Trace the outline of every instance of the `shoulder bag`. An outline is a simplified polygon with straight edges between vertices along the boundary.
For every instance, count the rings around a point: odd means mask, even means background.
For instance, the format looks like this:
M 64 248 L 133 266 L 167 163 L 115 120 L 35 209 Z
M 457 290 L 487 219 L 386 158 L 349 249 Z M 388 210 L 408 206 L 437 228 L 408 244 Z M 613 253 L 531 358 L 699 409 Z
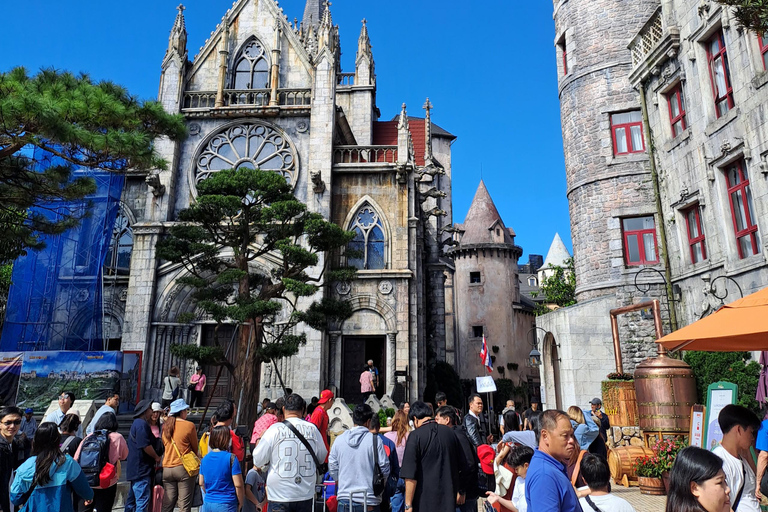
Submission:
M 27 502 L 31 496 L 35 489 L 37 485 L 37 478 L 35 477 L 30 487 L 22 496 L 19 503 L 16 507 L 16 510 L 23 510 Z
M 601 512 L 603 511 L 599 508 L 597 506 L 594 502 L 590 497 L 591 496 L 587 496 L 586 495 L 585 500 L 595 512 Z
M 733 511 L 737 510 L 740 501 L 743 493 L 746 481 L 746 469 L 744 465 L 744 461 L 740 459 L 742 467 L 742 484 L 736 497 L 732 502 L 732 509 Z
M 372 488 L 374 496 L 381 496 L 386 487 L 387 480 L 379 466 L 378 451 L 378 435 L 372 434 L 373 439 L 372 439 L 374 459 L 373 478 Z
M 174 440 L 171 437 L 171 440 L 175 450 L 182 462 L 182 464 L 189 475 L 193 477 L 199 475 L 200 464 L 200 460 L 197 455 L 193 451 L 188 451 L 182 456 Z
M 586 453 L 589 453 L 585 450 L 581 450 L 576 461 L 574 470 L 571 477 L 571 482 L 574 488 L 576 488 L 576 482 L 578 478 L 580 471 L 580 465 L 583 458 Z
M 328 471 L 328 465 L 320 462 L 311 446 L 306 439 L 288 420 L 284 420 L 282 423 L 289 428 L 305 447 L 311 456 L 316 466 L 317 479 L 317 483 L 322 484 L 325 473 Z

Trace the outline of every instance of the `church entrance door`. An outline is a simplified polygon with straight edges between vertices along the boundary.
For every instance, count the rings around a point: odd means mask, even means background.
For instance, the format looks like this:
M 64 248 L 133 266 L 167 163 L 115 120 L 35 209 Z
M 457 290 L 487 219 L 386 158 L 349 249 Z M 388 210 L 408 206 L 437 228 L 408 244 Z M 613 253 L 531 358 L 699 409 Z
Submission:
M 379 385 L 377 389 L 377 396 L 381 398 L 386 388 L 386 335 L 377 335 L 373 336 L 343 336 L 342 357 L 341 396 L 349 403 L 357 404 L 363 403 L 359 379 L 367 360 L 372 359 L 379 372 Z
M 234 380 L 228 369 L 223 368 L 215 391 L 214 386 L 219 367 L 214 365 L 203 365 L 203 371 L 206 376 L 206 386 L 203 397 L 203 403 L 206 404 L 211 393 L 213 393 L 212 407 L 218 406 L 226 398 L 234 399 Z M 235 334 L 236 330 L 234 325 L 228 324 L 220 324 L 216 330 L 216 325 L 206 324 L 202 326 L 202 346 L 212 346 L 219 345 L 226 353 L 227 349 Z M 227 355 L 228 360 L 234 365 L 237 365 L 236 351 L 234 345 Z

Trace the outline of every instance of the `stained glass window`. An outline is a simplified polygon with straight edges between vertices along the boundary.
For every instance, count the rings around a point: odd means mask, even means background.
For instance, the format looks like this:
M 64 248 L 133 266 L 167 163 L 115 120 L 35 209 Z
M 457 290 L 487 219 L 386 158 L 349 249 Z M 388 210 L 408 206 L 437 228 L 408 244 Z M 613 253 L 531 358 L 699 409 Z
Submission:
M 132 230 L 127 216 L 121 207 L 116 218 L 111 240 L 105 261 L 106 273 L 111 275 L 118 274 L 126 275 L 129 273 L 133 241 Z
M 348 229 L 356 233 L 355 237 L 347 246 L 347 264 L 358 269 L 386 269 L 385 246 L 385 240 L 383 226 L 379 215 L 373 207 L 366 203 L 358 210 Z
M 226 169 L 235 169 L 243 167 L 255 169 L 272 170 L 283 175 L 288 183 L 294 185 L 296 176 L 296 154 L 292 145 L 284 135 L 269 125 L 256 121 L 252 121 L 227 128 L 211 138 L 197 159 L 195 183 L 199 183 L 214 173 Z

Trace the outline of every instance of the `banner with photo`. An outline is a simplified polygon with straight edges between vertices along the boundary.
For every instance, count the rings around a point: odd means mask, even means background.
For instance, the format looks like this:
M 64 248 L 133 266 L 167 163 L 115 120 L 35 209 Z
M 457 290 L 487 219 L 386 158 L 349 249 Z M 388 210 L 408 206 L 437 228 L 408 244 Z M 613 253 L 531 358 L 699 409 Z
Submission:
M 19 380 L 22 368 L 23 352 L 0 352 L 0 405 L 14 405 L 16 402 Z
M 112 392 L 120 392 L 120 383 L 123 366 L 123 352 L 40 351 L 24 353 L 21 373 L 18 386 L 17 405 L 21 407 L 31 407 L 37 410 L 44 410 L 64 391 L 74 392 L 76 399 L 91 400 L 106 399 Z

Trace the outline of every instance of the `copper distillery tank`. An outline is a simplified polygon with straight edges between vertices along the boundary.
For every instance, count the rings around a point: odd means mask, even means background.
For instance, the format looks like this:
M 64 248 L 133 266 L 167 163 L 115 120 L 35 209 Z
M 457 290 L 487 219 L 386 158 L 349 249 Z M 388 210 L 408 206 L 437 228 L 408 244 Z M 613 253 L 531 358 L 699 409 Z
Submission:
M 697 401 L 696 382 L 691 367 L 681 360 L 674 359 L 660 353 L 658 357 L 647 359 L 638 365 L 634 374 L 634 379 L 639 416 L 639 426 L 641 430 L 649 432 L 653 431 L 686 433 L 690 432 L 691 408 Z

